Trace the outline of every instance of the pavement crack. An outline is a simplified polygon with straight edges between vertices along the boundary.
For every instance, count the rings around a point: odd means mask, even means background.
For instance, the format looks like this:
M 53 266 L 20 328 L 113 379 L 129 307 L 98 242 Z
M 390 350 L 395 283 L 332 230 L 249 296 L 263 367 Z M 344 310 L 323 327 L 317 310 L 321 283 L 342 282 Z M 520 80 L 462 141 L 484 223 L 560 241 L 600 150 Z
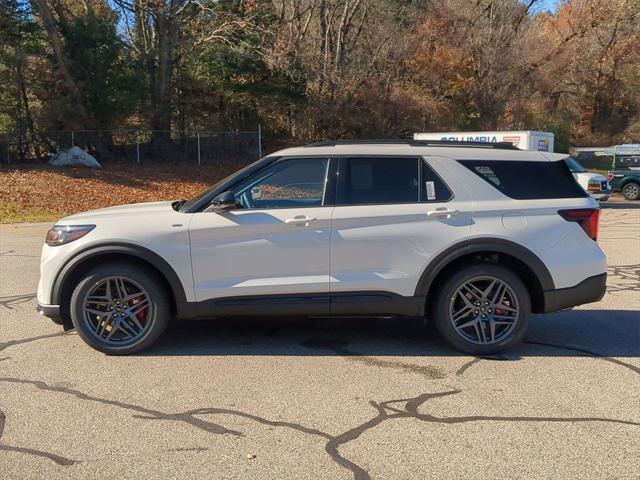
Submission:
M 57 387 L 49 385 L 41 381 L 30 380 L 8 377 L 1 377 L 0 382 L 30 385 L 45 391 L 60 393 L 76 397 L 81 400 L 109 405 L 131 411 L 136 412 L 141 415 L 134 415 L 135 418 L 140 418 L 152 420 L 169 420 L 181 422 L 209 433 L 220 434 L 229 434 L 237 436 L 242 436 L 241 432 L 230 430 L 211 422 L 196 418 L 188 413 L 182 414 L 170 414 L 157 410 L 119 401 L 102 398 L 86 394 L 80 391 L 64 387 Z
M 501 355 L 487 355 L 481 356 L 476 357 L 462 365 L 456 372 L 456 376 L 462 376 L 469 368 L 482 360 L 500 361 L 511 360 L 516 360 L 516 359 Z
M 233 431 L 211 422 L 196 417 L 206 415 L 231 415 L 251 420 L 264 425 L 288 428 L 306 434 L 320 437 L 326 440 L 325 451 L 334 462 L 352 472 L 354 480 L 371 480 L 370 475 L 364 467 L 342 455 L 339 448 L 358 439 L 366 432 L 373 429 L 388 420 L 408 418 L 429 423 L 442 424 L 457 424 L 473 422 L 560 422 L 565 423 L 588 422 L 599 422 L 640 427 L 640 423 L 632 421 L 599 417 L 572 417 L 496 416 L 488 416 L 480 415 L 441 417 L 428 413 L 422 413 L 418 410 L 430 400 L 460 394 L 462 390 L 454 390 L 439 392 L 425 392 L 413 397 L 388 400 L 381 402 L 370 401 L 369 405 L 375 410 L 375 415 L 361 423 L 337 435 L 332 435 L 317 429 L 292 422 L 271 420 L 249 413 L 237 410 L 222 408 L 200 408 L 172 414 L 128 403 L 91 396 L 80 391 L 63 387 L 54 387 L 40 381 L 7 377 L 0 378 L 0 382 L 29 385 L 33 386 L 41 390 L 66 394 L 82 400 L 105 404 L 136 412 L 135 418 L 154 420 L 166 420 L 182 422 L 209 433 L 243 435 L 239 432 Z M 54 460 L 49 454 L 38 452 Z
M 57 332 L 55 333 L 26 338 L 23 339 L 11 340 L 4 342 L 0 342 L 0 352 L 7 348 L 11 346 L 28 343 L 39 340 L 50 338 L 58 337 L 66 335 L 70 335 L 70 331 L 63 331 L 61 332 Z
M 467 362 L 455 372 L 457 376 L 462 376 L 468 368 L 481 361 L 482 359 L 483 358 L 477 357 Z
M 0 450 L 5 451 L 11 451 L 44 458 L 51 460 L 57 464 L 63 466 L 68 466 L 73 465 L 76 461 L 56 454 L 40 450 L 30 448 L 13 446 L 0 443 Z M 6 420 L 6 416 L 3 411 L 0 410 L 0 439 L 1 441 Z
M 322 431 L 291 422 L 270 420 L 256 415 L 241 411 L 221 408 L 202 408 L 185 412 L 189 415 L 201 415 L 222 414 L 238 416 L 252 420 L 265 425 L 289 428 L 303 433 L 330 439 L 331 435 Z
M 36 298 L 37 294 L 33 293 L 31 294 L 26 294 L 6 296 L 0 297 L 0 306 L 8 309 L 13 310 L 15 306 L 21 304 L 26 303 Z
M 636 373 L 640 374 L 640 367 L 631 364 L 615 358 L 603 355 L 579 346 L 565 345 L 531 339 L 532 340 L 527 340 L 523 343 L 549 347 L 582 353 L 584 356 L 596 358 L 605 361 L 622 366 Z

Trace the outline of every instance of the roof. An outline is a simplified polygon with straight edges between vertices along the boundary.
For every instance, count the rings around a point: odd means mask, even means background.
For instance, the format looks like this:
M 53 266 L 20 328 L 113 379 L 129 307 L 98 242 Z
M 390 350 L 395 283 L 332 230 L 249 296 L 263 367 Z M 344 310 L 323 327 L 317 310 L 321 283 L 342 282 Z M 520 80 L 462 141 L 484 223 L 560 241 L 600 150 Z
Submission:
M 461 160 L 481 160 L 485 159 L 496 160 L 525 161 L 557 161 L 567 157 L 569 155 L 544 152 L 492 147 L 482 144 L 473 144 L 453 146 L 446 142 L 442 144 L 435 144 L 431 142 L 416 142 L 407 140 L 393 143 L 377 141 L 339 142 L 324 142 L 286 149 L 275 152 L 269 156 L 308 156 L 320 155 L 324 156 L 341 155 L 366 155 L 435 156 Z

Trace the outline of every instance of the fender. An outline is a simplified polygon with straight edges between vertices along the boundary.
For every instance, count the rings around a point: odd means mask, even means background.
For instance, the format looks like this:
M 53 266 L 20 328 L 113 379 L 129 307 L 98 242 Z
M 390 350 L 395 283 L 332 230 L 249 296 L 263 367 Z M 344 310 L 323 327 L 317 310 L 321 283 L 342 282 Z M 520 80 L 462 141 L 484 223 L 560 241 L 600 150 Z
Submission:
M 130 255 L 138 258 L 152 265 L 162 274 L 172 290 L 176 303 L 176 307 L 180 313 L 181 307 L 187 303 L 184 288 L 178 276 L 174 270 L 164 259 L 154 252 L 144 247 L 135 244 L 119 243 L 106 243 L 92 245 L 76 253 L 66 262 L 64 266 L 57 274 L 53 283 L 51 299 L 52 303 L 56 304 L 60 304 L 62 292 L 65 284 L 76 267 L 86 260 L 100 255 L 117 253 Z
M 546 266 L 535 253 L 524 247 L 508 240 L 496 238 L 479 238 L 460 242 L 448 248 L 435 257 L 427 266 L 421 276 L 416 288 L 415 295 L 426 296 L 433 282 L 439 273 L 451 262 L 467 254 L 476 252 L 487 251 L 506 254 L 519 260 L 530 268 L 537 278 L 543 291 L 554 290 L 555 286 L 551 275 Z

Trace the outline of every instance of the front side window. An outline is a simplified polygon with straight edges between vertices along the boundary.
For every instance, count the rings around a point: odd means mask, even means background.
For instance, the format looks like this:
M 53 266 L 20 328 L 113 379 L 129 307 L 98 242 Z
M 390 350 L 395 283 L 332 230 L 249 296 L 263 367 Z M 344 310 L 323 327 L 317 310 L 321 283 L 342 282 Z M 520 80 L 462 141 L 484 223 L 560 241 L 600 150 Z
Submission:
M 300 208 L 322 205 L 328 164 L 328 158 L 305 158 L 303 159 L 289 159 L 280 161 L 256 173 L 243 181 L 233 189 L 236 200 L 243 208 L 260 209 L 283 208 Z
M 342 158 L 336 202 L 337 205 L 392 204 L 405 203 L 419 203 L 419 159 L 415 157 L 354 157 L 352 158 Z

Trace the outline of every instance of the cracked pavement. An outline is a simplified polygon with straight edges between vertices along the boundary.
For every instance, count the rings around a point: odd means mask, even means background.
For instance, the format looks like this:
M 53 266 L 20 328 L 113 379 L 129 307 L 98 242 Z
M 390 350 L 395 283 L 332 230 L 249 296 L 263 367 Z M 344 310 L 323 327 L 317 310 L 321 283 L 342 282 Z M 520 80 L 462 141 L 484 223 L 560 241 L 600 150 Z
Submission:
M 417 321 L 345 319 L 263 321 L 259 319 L 174 324 L 151 352 L 131 357 L 106 357 L 83 344 L 74 331 L 67 331 L 34 313 L 39 251 L 47 225 L 0 226 L 0 478 L 159 478 L 280 479 L 575 478 L 639 478 L 640 470 L 640 204 L 613 204 L 602 212 L 599 242 L 609 257 L 608 292 L 602 302 L 551 315 L 535 316 L 523 346 L 504 354 L 483 358 L 468 357 L 447 347 L 437 335 Z

